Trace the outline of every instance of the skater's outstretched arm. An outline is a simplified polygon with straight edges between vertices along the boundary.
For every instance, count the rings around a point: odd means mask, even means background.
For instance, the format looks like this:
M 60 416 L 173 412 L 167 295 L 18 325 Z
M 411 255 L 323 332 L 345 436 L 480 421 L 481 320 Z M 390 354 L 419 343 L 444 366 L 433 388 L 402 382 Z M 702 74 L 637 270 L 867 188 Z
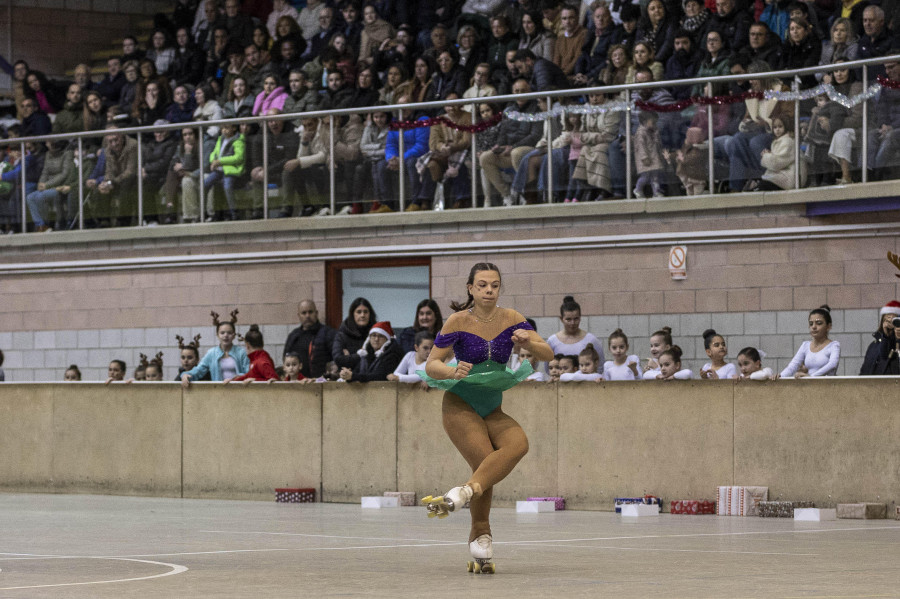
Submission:
M 449 366 L 445 363 L 454 356 L 452 346 L 441 348 L 434 346 L 431 351 L 427 360 L 425 370 L 428 375 L 435 379 L 462 379 L 468 374 L 472 366 L 471 363 L 461 361 L 453 366 Z

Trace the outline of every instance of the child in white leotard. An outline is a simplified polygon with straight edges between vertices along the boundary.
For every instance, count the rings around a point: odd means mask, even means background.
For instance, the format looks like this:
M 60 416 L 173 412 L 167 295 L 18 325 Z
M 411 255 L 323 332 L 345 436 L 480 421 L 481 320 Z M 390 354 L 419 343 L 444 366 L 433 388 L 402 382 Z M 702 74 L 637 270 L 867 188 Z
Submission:
M 528 381 L 546 382 L 546 374 L 537 369 L 538 362 L 532 352 L 524 348 L 519 348 L 519 354 L 520 363 L 527 361 L 530 363 L 534 372 L 525 379 Z
M 715 380 L 736 378 L 738 375 L 735 365 L 724 360 L 727 355 L 727 347 L 724 337 L 716 333 L 715 329 L 707 329 L 703 334 L 704 344 L 707 355 L 711 361 L 703 365 L 700 374 L 701 379 Z
M 418 370 L 424 370 L 425 364 L 434 344 L 434 335 L 428 329 L 423 329 L 416 333 L 414 341 L 414 351 L 407 352 L 400 363 L 392 374 L 387 375 L 387 380 L 392 381 L 398 381 L 404 383 L 423 383 L 422 378 L 415 372 Z M 427 388 L 426 384 L 423 388 Z
M 647 361 L 642 377 L 645 380 L 653 380 L 657 379 L 660 373 L 659 358 L 663 351 L 670 349 L 673 344 L 671 332 L 673 330 L 669 327 L 664 327 L 651 335 L 650 340 L 650 357 Z
M 592 343 L 588 343 L 578 356 L 579 364 L 579 368 L 578 372 L 572 373 L 565 373 L 560 375 L 560 382 L 577 381 L 595 381 L 602 380 L 602 376 L 597 371 L 600 358 Z
M 737 362 L 740 369 L 740 373 L 737 378 L 740 380 L 770 380 L 776 378 L 771 368 L 763 368 L 761 364 L 761 358 L 765 356 L 762 352 L 752 347 L 746 347 L 739 352 Z
M 809 314 L 809 329 L 812 340 L 803 342 L 799 350 L 787 367 L 780 373 L 779 377 L 789 377 L 800 378 L 806 376 L 816 377 L 818 376 L 835 375 L 840 356 L 840 345 L 838 341 L 829 339 L 828 334 L 832 327 L 832 320 L 829 306 L 825 305 L 813 310 Z M 801 365 L 805 367 L 805 372 L 801 369 Z
M 628 355 L 629 344 L 627 336 L 621 329 L 617 329 L 608 336 L 608 345 L 610 353 L 613 359 L 606 362 L 603 369 L 604 380 L 613 381 L 640 380 L 642 373 L 637 355 Z
M 681 357 L 683 352 L 679 346 L 675 345 L 660 354 L 659 362 L 660 368 L 660 373 L 656 378 L 660 380 L 689 380 L 692 376 L 692 371 L 688 369 L 682 369 Z

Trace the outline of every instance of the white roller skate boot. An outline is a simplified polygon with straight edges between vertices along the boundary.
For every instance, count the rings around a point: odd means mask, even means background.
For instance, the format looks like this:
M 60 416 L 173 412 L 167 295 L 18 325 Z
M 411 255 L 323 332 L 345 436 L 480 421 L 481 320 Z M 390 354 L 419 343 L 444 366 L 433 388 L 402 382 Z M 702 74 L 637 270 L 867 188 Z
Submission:
M 467 563 L 467 571 L 477 573 L 490 573 L 492 574 L 496 572 L 494 563 L 492 561 L 493 554 L 492 549 L 492 536 L 484 533 L 469 543 L 470 553 L 473 559 Z
M 473 489 L 468 485 L 454 487 L 443 496 L 436 497 L 428 496 L 422 498 L 422 502 L 426 507 L 429 518 L 437 517 L 442 518 L 447 517 L 449 513 L 461 509 L 472 497 L 474 493 Z

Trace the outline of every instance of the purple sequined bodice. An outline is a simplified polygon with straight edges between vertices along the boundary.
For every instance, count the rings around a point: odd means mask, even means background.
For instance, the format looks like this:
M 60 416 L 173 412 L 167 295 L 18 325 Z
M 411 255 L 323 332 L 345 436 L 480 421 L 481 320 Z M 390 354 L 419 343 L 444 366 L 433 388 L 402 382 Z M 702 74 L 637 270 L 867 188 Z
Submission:
M 477 364 L 490 360 L 503 364 L 509 360 L 513 346 L 512 333 L 517 329 L 534 330 L 531 325 L 523 321 L 504 330 L 491 340 L 487 340 L 475 334 L 464 331 L 458 331 L 446 334 L 438 333 L 434 343 L 436 347 L 443 348 L 453 346 L 454 353 L 457 360 Z

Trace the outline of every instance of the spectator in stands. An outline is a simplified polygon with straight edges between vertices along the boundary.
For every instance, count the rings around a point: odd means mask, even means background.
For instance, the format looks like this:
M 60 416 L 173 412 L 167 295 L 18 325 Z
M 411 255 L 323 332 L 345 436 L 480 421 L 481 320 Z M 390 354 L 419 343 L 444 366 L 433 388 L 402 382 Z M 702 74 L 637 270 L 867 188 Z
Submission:
M 147 143 L 142 153 L 143 164 L 141 169 L 144 203 L 144 218 L 149 223 L 158 223 L 161 214 L 166 224 L 171 224 L 174 220 L 174 213 L 175 197 L 166 197 L 164 202 L 158 197 L 166 182 L 171 163 L 178 146 L 178 138 L 169 130 L 162 130 L 153 132 L 153 140 Z M 160 120 L 153 123 L 156 128 L 170 123 L 166 120 Z
M 430 158 L 426 165 L 426 172 L 422 172 L 422 181 L 417 198 L 407 207 L 407 211 L 426 210 L 431 208 L 437 184 L 451 183 L 452 193 L 452 202 L 448 196 L 447 207 L 454 209 L 468 207 L 471 200 L 471 189 L 469 172 L 464 162 L 471 147 L 471 133 L 442 124 L 431 126 L 429 141 Z M 473 117 L 458 104 L 445 106 L 445 117 L 458 126 L 471 126 Z M 445 96 L 447 100 L 459 99 L 460 95 L 452 91 Z
M 243 72 L 245 64 L 244 57 L 244 49 L 237 44 L 229 43 L 225 53 L 227 58 L 227 62 L 222 70 L 222 92 L 224 96 L 231 87 L 232 81 L 238 77 L 242 77 L 246 83 L 247 79 Z M 248 89 L 248 93 L 255 95 L 252 89 Z
M 587 30 L 578 23 L 578 10 L 573 6 L 565 5 L 562 10 L 560 18 L 562 26 L 560 33 L 555 39 L 552 60 L 568 76 L 574 76 L 576 63 L 579 57 L 587 35 Z
M 811 27 L 808 22 L 799 17 L 792 17 L 789 26 L 788 35 L 782 47 L 781 60 L 778 67 L 781 70 L 792 70 L 815 66 L 819 63 L 822 50 L 822 44 L 812 31 Z M 817 83 L 814 75 L 805 75 L 800 78 L 802 87 L 814 87 Z
M 663 79 L 670 81 L 689 79 L 696 77 L 699 69 L 699 58 L 692 45 L 692 37 L 686 30 L 679 30 L 674 36 L 674 53 L 666 63 Z M 692 90 L 690 86 L 671 86 L 669 90 L 676 100 L 684 100 L 690 98 Z
M 701 78 L 711 78 L 730 74 L 731 62 L 731 55 L 722 32 L 712 27 L 706 34 L 704 57 L 697 70 L 696 77 Z M 719 84 L 711 85 L 712 96 L 723 95 L 727 90 L 727 84 Z M 707 95 L 709 91 L 709 86 L 702 84 L 696 84 L 692 91 L 692 95 Z
M 308 60 L 320 56 L 324 49 L 328 47 L 332 37 L 339 33 L 343 34 L 339 23 L 335 16 L 334 9 L 330 6 L 325 5 L 318 14 L 318 22 L 317 33 L 311 38 L 307 38 L 309 43 L 302 54 L 304 59 Z M 303 39 L 298 28 L 297 33 L 292 39 Z
M 759 22 L 765 24 L 772 33 L 781 40 L 786 37 L 790 20 L 790 6 L 793 0 L 765 0 L 766 6 L 759 18 Z M 769 63 L 773 65 L 778 63 Z
M 800 348 L 786 368 L 779 374 L 780 378 L 791 377 L 798 378 L 836 375 L 840 357 L 840 342 L 828 338 L 832 325 L 832 319 L 829 305 L 824 305 L 811 311 L 808 318 L 811 340 L 803 342 Z
M 267 18 L 266 25 L 271 36 L 275 38 L 277 34 L 276 26 L 282 17 L 286 17 L 296 22 L 299 16 L 297 10 L 286 0 L 272 0 L 272 9 Z
M 759 185 L 759 189 L 765 191 L 776 191 L 798 188 L 795 184 L 795 160 L 793 126 L 793 121 L 776 117 L 772 121 L 771 127 L 773 138 L 769 148 L 762 150 L 761 164 L 766 170 L 762 176 Z M 797 162 L 799 166 L 799 187 L 805 186 L 807 175 L 807 162 L 802 158 Z
M 425 332 L 434 337 L 438 334 L 443 326 L 443 318 L 439 306 L 432 298 L 427 298 L 420 301 L 417 305 L 413 325 L 401 330 L 396 337 L 398 344 L 404 352 L 409 351 L 414 351 L 417 337 L 420 333 Z
M 815 98 L 816 105 L 812 108 L 805 136 L 803 140 L 806 147 L 803 153 L 803 162 L 808 164 L 809 179 L 812 186 L 829 185 L 834 184 L 835 180 L 834 174 L 835 166 L 828 153 L 835 132 L 843 127 L 843 122 L 850 112 L 847 108 L 829 98 L 827 94 L 821 94 Z
M 345 81 L 355 81 L 357 69 L 356 60 L 357 55 L 349 45 L 345 36 L 341 33 L 336 33 L 329 42 L 329 48 L 333 49 L 336 53 L 336 67 L 343 73 Z
M 246 79 L 242 75 L 234 78 L 228 91 L 228 99 L 222 108 L 224 118 L 238 118 L 251 116 L 254 104 L 254 98 L 250 93 L 249 87 Z
M 155 82 L 158 86 L 160 97 L 164 105 L 168 105 L 172 100 L 172 91 L 169 85 L 167 78 L 157 73 L 155 63 L 148 59 L 144 59 L 139 64 L 139 76 L 138 97 L 142 97 L 141 89 L 145 90 L 147 85 L 151 82 Z
M 98 162 L 93 172 L 85 183 L 85 187 L 93 192 L 91 196 L 92 209 L 94 218 L 109 219 L 108 224 L 112 226 L 127 226 L 136 220 L 137 150 L 137 141 L 117 131 L 118 125 L 107 125 L 108 134 L 104 137 L 104 160 Z
M 598 190 L 599 195 L 592 199 L 600 200 L 612 197 L 612 185 L 609 162 L 609 145 L 616 137 L 620 129 L 624 113 L 619 111 L 607 111 L 583 116 L 583 130 L 580 135 L 582 144 L 581 152 L 577 159 L 572 177 L 576 180 L 581 181 L 590 189 Z M 594 93 L 589 95 L 589 105 L 594 106 L 600 106 L 608 100 L 604 93 Z
M 874 169 L 873 178 L 884 178 L 886 168 L 895 165 L 900 155 L 900 90 L 884 87 L 880 92 L 875 106 L 874 117 L 869 119 L 868 168 Z M 900 81 L 900 62 L 892 61 L 885 63 L 886 76 L 893 81 Z
M 533 91 L 546 91 L 569 88 L 569 84 L 565 73 L 554 63 L 542 58 L 537 58 L 530 50 L 524 49 L 516 52 L 514 59 L 514 65 L 519 74 L 528 80 Z
M 228 30 L 230 39 L 235 41 L 242 45 L 243 48 L 253 43 L 253 29 L 254 25 L 252 19 L 247 15 L 240 13 L 241 0 L 225 0 L 224 7 L 225 10 L 224 23 Z
M 25 97 L 35 100 L 39 109 L 46 114 L 55 114 L 62 109 L 65 104 L 66 98 L 60 92 L 56 85 L 52 84 L 41 71 L 30 71 L 26 77 Z
M 541 15 L 537 10 L 523 13 L 520 20 L 521 26 L 521 31 L 518 46 L 514 49 L 527 49 L 532 51 L 536 57 L 552 60 L 555 43 L 555 36 L 544 27 L 543 19 Z
M 156 29 L 151 36 L 151 45 L 146 54 L 147 59 L 153 61 L 157 72 L 164 76 L 168 75 L 171 65 L 175 57 L 175 49 L 172 44 L 171 40 L 167 31 L 163 29 Z
M 420 370 L 424 371 L 427 359 L 433 346 L 435 335 L 426 330 L 422 330 L 414 335 L 413 349 L 406 353 L 398 366 L 393 373 L 387 376 L 387 380 L 405 383 L 419 383 L 421 389 L 426 390 L 430 388 L 428 386 L 416 372 Z
M 21 230 L 23 216 L 21 212 L 21 170 L 24 163 L 26 171 L 25 193 L 29 194 L 36 190 L 39 178 L 42 171 L 43 156 L 39 153 L 33 151 L 34 145 L 28 142 L 25 147 L 26 153 L 23 161 L 20 145 L 9 146 L 0 177 L 0 224 L 3 228 L 4 233 L 10 234 Z M 20 132 L 15 130 L 13 125 L 8 132 L 11 137 L 19 136 Z
M 84 131 L 98 131 L 106 128 L 107 121 L 107 112 L 104 107 L 102 99 L 99 92 L 93 90 L 88 92 L 83 105 L 82 121 Z M 103 138 L 97 137 L 92 138 L 84 138 L 82 146 L 86 153 L 96 152 L 99 148 Z
M 187 85 L 196 86 L 202 79 L 205 59 L 202 51 L 193 44 L 188 29 L 180 28 L 176 33 L 176 46 L 168 74 L 171 86 Z
M 186 128 L 181 130 L 181 140 L 171 161 L 165 185 L 165 195 L 169 203 L 174 203 L 180 187 L 182 194 L 181 209 L 182 223 L 197 223 L 200 219 L 199 184 L 201 145 L 197 138 L 197 131 L 192 128 Z
M 369 334 L 370 330 L 377 320 L 377 316 L 369 301 L 359 296 L 350 305 L 348 314 L 336 333 L 331 352 L 332 358 L 339 368 L 348 368 L 356 372 L 360 363 L 360 356 L 357 352 L 362 348 Z
M 366 107 L 376 105 L 379 101 L 379 94 L 378 87 L 380 80 L 377 73 L 373 67 L 363 67 L 357 74 L 356 85 L 348 99 L 347 105 L 351 107 Z M 360 115 L 356 115 L 357 120 Z
M 164 118 L 170 123 L 178 123 L 191 121 L 197 107 L 194 99 L 185 86 L 181 85 L 175 88 L 173 92 L 173 101 L 167 108 Z
M 360 144 L 363 133 L 363 124 L 359 114 L 341 117 L 334 117 L 334 142 L 333 163 L 330 155 L 326 153 L 324 166 L 336 172 L 337 179 L 336 183 L 346 189 L 341 198 L 350 198 L 358 191 L 351 187 L 356 168 L 361 162 L 361 155 Z M 328 118 L 323 118 L 319 128 L 321 132 L 324 146 L 328 147 L 331 134 Z M 330 207 L 322 206 L 317 214 L 319 216 L 330 214 Z M 343 205 L 340 210 L 344 213 L 343 207 L 352 207 L 352 201 L 341 200 L 337 203 Z M 328 187 L 323 180 L 321 187 L 323 191 Z
M 471 82 L 472 84 L 463 94 L 463 98 L 481 98 L 496 95 L 497 91 L 495 87 L 489 83 L 490 79 L 490 65 L 487 63 L 481 63 L 476 66 Z M 464 109 L 472 114 L 472 106 L 468 105 Z
M 840 127 L 832 127 L 833 134 L 828 152 L 829 157 L 840 166 L 841 175 L 836 184 L 843 185 L 852 183 L 851 164 L 853 164 L 854 148 L 861 135 L 863 103 L 859 103 L 848 111 Z M 848 68 L 836 68 L 833 72 L 823 77 L 823 82 L 832 84 L 837 92 L 849 97 L 853 97 L 863 92 L 862 83 L 856 80 L 856 71 Z M 846 59 L 837 59 L 836 65 L 846 61 Z
M 23 118 L 21 108 L 26 96 L 26 79 L 30 69 L 27 62 L 23 60 L 19 60 L 14 63 L 12 79 L 15 104 L 17 109 L 16 114 L 16 118 L 20 120 Z
M 93 88 L 99 92 L 106 107 L 118 103 L 122 88 L 126 80 L 121 68 L 122 64 L 120 57 L 112 57 L 107 60 L 107 72 L 101 80 Z
M 468 81 L 465 72 L 457 63 L 457 56 L 455 50 L 448 49 L 440 52 L 437 58 L 438 70 L 434 73 L 432 81 L 430 101 L 445 100 L 451 92 L 460 98 L 466 90 Z
M 53 125 L 53 133 L 72 133 L 84 131 L 83 117 L 82 88 L 76 82 L 69 85 L 66 97 L 66 101 L 64 107 L 56 114 L 56 118 Z
M 542 14 L 545 28 L 553 33 L 557 38 L 562 31 L 561 14 L 562 4 L 560 0 L 540 0 L 540 7 Z
M 671 57 L 673 52 L 674 36 L 677 25 L 675 21 L 668 13 L 662 0 L 651 0 L 647 5 L 645 17 L 639 23 L 636 38 L 641 41 L 649 42 L 654 50 L 655 59 L 664 64 Z
M 124 64 L 123 69 L 125 80 L 121 88 L 118 103 L 120 110 L 127 113 L 131 113 L 137 97 L 139 82 L 139 63 L 135 61 L 131 61 Z
M 95 85 L 91 78 L 91 67 L 83 62 L 75 66 L 73 75 L 74 83 L 78 85 L 81 88 L 82 96 L 88 91 L 94 89 Z
M 296 156 L 285 163 L 282 179 L 282 206 L 279 217 L 283 218 L 292 216 L 295 204 L 295 197 L 298 193 L 301 209 L 298 216 L 310 216 L 317 212 L 319 197 L 327 187 L 327 174 L 325 166 L 329 149 L 327 145 L 328 136 L 327 123 L 323 126 L 317 118 L 305 118 L 302 122 L 302 131 L 300 135 L 300 145 Z
M 336 6 L 341 13 L 341 17 L 338 30 L 345 35 L 350 46 L 359 52 L 361 45 L 361 39 L 364 26 L 362 18 L 361 9 L 358 0 L 343 0 Z M 389 16 L 381 13 L 381 7 L 385 7 L 384 2 L 376 2 L 375 6 L 380 18 L 390 21 Z
M 288 121 L 280 120 L 268 120 L 265 124 L 269 131 L 267 136 L 268 168 L 268 184 L 280 184 L 286 161 L 296 158 L 299 147 L 299 137 L 290 129 Z M 262 136 L 258 136 L 255 142 L 259 147 L 254 149 L 250 166 L 250 178 L 253 189 L 253 199 L 254 203 L 252 218 L 257 219 L 263 217 L 263 185 L 266 173 L 263 167 L 262 154 Z M 270 108 L 265 113 L 266 117 L 281 114 L 280 110 L 276 108 Z
M 831 28 L 830 39 L 823 41 L 819 65 L 831 64 L 842 58 L 850 61 L 857 60 L 858 54 L 857 36 L 849 19 L 840 17 L 833 22 Z M 824 73 L 820 72 L 815 74 L 816 79 L 821 83 Z
M 132 60 L 139 62 L 145 58 L 145 52 L 139 48 L 137 38 L 131 35 L 128 35 L 123 38 L 122 45 L 122 57 L 121 59 L 123 64 Z
M 288 78 L 290 94 L 286 99 L 283 108 L 283 112 L 288 113 L 301 113 L 318 109 L 320 98 L 319 94 L 315 90 L 310 88 L 310 83 L 304 71 L 300 69 L 294 69 L 289 74 Z
M 376 201 L 371 208 L 371 212 L 390 212 L 397 206 L 394 200 L 399 194 L 399 188 L 393 185 L 394 173 L 399 173 L 400 161 L 404 161 L 404 170 L 407 181 L 405 190 L 406 198 L 418 198 L 419 177 L 416 168 L 416 161 L 428 151 L 429 143 L 429 130 L 423 127 L 409 129 L 391 130 L 388 134 L 386 142 L 384 158 L 376 164 L 376 176 L 380 182 L 376 186 L 376 191 L 383 190 L 392 190 L 388 196 L 376 197 Z M 414 119 L 413 110 L 407 109 L 401 112 L 401 121 Z M 404 94 L 397 99 L 397 104 L 406 104 L 410 102 L 409 96 Z M 402 133 L 404 144 L 404 154 L 400 157 L 399 137 Z M 417 120 L 426 120 L 427 116 L 422 115 Z
M 358 366 L 352 369 L 346 366 L 341 368 L 341 378 L 348 382 L 354 381 L 359 382 L 386 381 L 403 359 L 404 353 L 394 337 L 390 321 L 376 322 L 369 331 L 368 337 L 362 347 L 358 352 L 360 359 Z
M 326 5 L 322 0 L 308 0 L 306 6 L 302 8 L 297 19 L 299 25 L 304 39 L 311 40 L 321 31 L 319 18 L 321 11 L 325 9 Z
M 398 89 L 398 93 L 408 96 L 407 102 L 411 102 L 415 103 L 427 101 L 433 96 L 432 91 L 434 67 L 427 58 L 420 56 L 415 61 L 414 66 L 413 77 L 402 86 L 402 92 Z
M 274 57 L 272 63 L 273 73 L 278 77 L 279 81 L 287 81 L 290 71 L 302 68 L 302 59 L 293 40 L 284 40 L 280 45 L 280 53 Z
M 209 157 L 209 168 L 204 180 L 204 186 L 206 190 L 212 191 L 220 186 L 223 188 L 228 208 L 227 216 L 229 220 L 237 220 L 235 190 L 242 181 L 246 171 L 245 160 L 246 149 L 244 136 L 238 131 L 238 127 L 232 123 L 221 126 L 221 133 L 213 150 Z
M 66 194 L 62 192 L 64 186 L 70 184 L 75 168 L 73 153 L 66 141 L 49 141 L 48 150 L 44 155 L 43 166 L 36 189 L 27 195 L 26 202 L 37 232 L 52 231 L 51 227 L 46 224 L 49 219 L 49 208 L 54 209 L 56 217 L 55 230 L 66 230 L 66 216 L 65 204 Z
M 289 333 L 284 345 L 284 354 L 294 353 L 300 357 L 302 376 L 315 379 L 325 374 L 326 365 L 331 359 L 331 352 L 335 341 L 336 331 L 319 320 L 317 308 L 313 300 L 305 299 L 298 304 L 298 317 L 300 321 L 300 325 Z
M 153 81 L 146 84 L 143 95 L 136 100 L 135 106 L 132 112 L 132 116 L 137 126 L 147 126 L 151 125 L 156 121 L 165 118 L 167 106 L 161 96 L 159 85 L 157 82 Z M 144 134 L 149 140 L 150 134 Z
M 430 30 L 430 38 L 431 44 L 422 55 L 429 59 L 431 62 L 436 63 L 439 53 L 451 48 L 449 33 L 449 28 L 442 24 L 439 24 Z
M 598 83 L 608 85 L 621 85 L 625 84 L 626 77 L 632 65 L 627 48 L 621 44 L 615 44 L 610 47 L 606 64 L 598 76 Z
M 749 32 L 749 44 L 741 48 L 735 48 L 736 60 L 749 64 L 756 60 L 763 61 L 770 65 L 776 65 L 780 63 L 781 42 L 765 23 L 759 22 L 751 24 Z
M 230 57 L 231 53 L 236 53 L 238 57 L 242 59 L 242 51 L 238 43 L 230 43 L 227 30 L 223 25 L 217 25 L 211 35 L 212 39 L 209 47 L 206 52 L 206 60 L 204 72 L 204 79 L 208 80 L 215 80 L 224 83 L 229 66 L 231 66 Z
M 21 124 L 21 136 L 27 137 L 51 134 L 52 130 L 52 124 L 47 114 L 38 108 L 38 103 L 34 98 L 26 97 L 21 106 L 22 115 Z
M 759 160 L 763 150 L 768 148 L 773 138 L 772 131 L 772 123 L 774 118 L 793 120 L 793 102 L 779 101 L 775 99 L 763 99 L 747 98 L 745 102 L 746 112 L 741 122 L 739 131 L 729 139 L 725 146 L 728 157 L 730 186 L 732 191 L 752 190 L 755 186 L 756 181 L 764 172 Z M 763 79 L 755 76 L 750 81 L 752 91 L 763 92 L 767 90 L 781 91 L 785 88 L 781 81 L 774 79 Z M 766 63 L 754 62 L 749 67 L 748 74 L 761 74 L 772 70 Z
M 711 13 L 705 6 L 703 0 L 682 0 L 683 14 L 680 21 L 680 26 L 682 30 L 687 32 L 691 37 L 692 47 L 697 48 L 702 46 Z
M 635 4 L 630 3 L 623 5 L 620 12 L 622 31 L 622 36 L 619 43 L 626 47 L 629 51 L 633 48 L 636 41 L 637 25 L 641 16 L 641 11 L 639 6 Z
M 614 23 L 608 6 L 604 3 L 594 3 L 591 14 L 593 27 L 588 34 L 575 67 L 575 73 L 571 82 L 578 86 L 587 85 L 591 82 L 597 82 L 600 74 L 607 64 L 609 50 L 621 33 L 621 28 Z
M 272 39 L 269 35 L 267 28 L 262 24 L 254 26 L 253 30 L 252 43 L 257 47 L 260 53 L 260 63 L 265 64 L 271 62 L 273 58 L 271 51 L 273 43 Z
M 870 5 L 863 10 L 863 27 L 864 33 L 860 38 L 858 44 L 858 57 L 860 60 L 890 55 L 894 41 L 890 31 L 885 26 L 885 13 L 880 6 Z M 885 67 L 880 65 L 871 65 L 867 67 L 869 81 L 874 81 L 876 76 L 885 74 Z
M 194 96 L 196 107 L 194 111 L 192 120 L 200 122 L 214 120 L 219 120 L 223 118 L 223 111 L 218 102 L 214 99 L 212 89 L 207 85 L 199 85 L 194 92 Z M 206 127 L 205 135 L 209 138 L 214 140 L 219 136 L 219 126 Z
M 249 359 L 244 349 L 234 344 L 236 333 L 235 325 L 237 318 L 237 311 L 233 311 L 230 320 L 219 320 L 219 315 L 214 312 L 212 313 L 218 345 L 209 349 L 197 366 L 182 374 L 181 380 L 183 388 L 189 388 L 192 381 L 201 380 L 208 373 L 212 381 L 223 381 L 228 378 L 247 372 L 249 368 Z
M 402 64 L 398 63 L 390 66 L 387 70 L 384 84 L 379 91 L 379 102 L 389 105 L 394 104 L 400 92 L 401 87 L 407 78 L 406 73 Z M 466 93 L 470 93 L 468 89 Z
M 592 344 L 594 348 L 598 353 L 597 366 L 603 365 L 604 360 L 603 345 L 597 337 L 581 328 L 581 307 L 570 294 L 563 298 L 560 308 L 560 320 L 564 327 L 546 341 L 554 349 L 554 353 L 559 353 L 567 355 L 578 355 L 588 344 Z
M 405 73 L 411 73 L 414 67 L 415 55 L 414 34 L 409 26 L 399 26 L 393 39 L 384 41 L 376 52 L 373 65 L 379 72 L 388 71 L 391 66 L 397 65 L 401 67 Z
M 486 52 L 483 46 L 478 44 L 478 36 L 475 27 L 471 25 L 464 25 L 457 35 L 457 45 L 458 65 L 462 68 L 465 73 L 467 81 L 471 80 L 477 64 L 481 63 L 485 60 Z
M 272 65 L 269 63 L 262 64 L 260 50 L 252 43 L 244 47 L 244 65 L 240 73 L 245 79 L 252 95 L 262 91 L 264 78 L 273 73 Z
M 354 88 L 345 84 L 344 73 L 338 69 L 328 73 L 327 78 L 327 87 L 321 99 L 321 109 L 330 109 L 347 108 L 351 106 L 351 102 L 354 95 Z
M 504 15 L 497 15 L 490 18 L 491 37 L 487 49 L 486 61 L 491 65 L 492 69 L 497 69 L 505 67 L 505 57 L 507 52 L 513 50 L 517 50 L 519 45 L 518 37 L 510 30 L 510 25 L 507 19 Z
M 208 52 L 213 44 L 213 32 L 216 26 L 223 26 L 224 19 L 219 0 L 200 0 L 200 5 L 196 11 L 194 21 L 190 31 L 192 39 L 197 47 L 204 53 Z
M 749 44 L 749 35 L 750 19 L 747 13 L 735 7 L 735 0 L 715 0 L 716 12 L 709 20 L 710 28 L 718 30 L 731 48 L 740 48 Z
M 897 332 L 893 323 L 900 315 L 900 302 L 890 301 L 880 310 L 878 327 L 873 335 L 874 339 L 867 348 L 862 366 L 860 370 L 860 376 L 875 375 L 900 375 L 900 349 L 898 345 Z
M 394 37 L 395 33 L 394 27 L 379 16 L 374 2 L 370 1 L 363 6 L 363 20 L 364 26 L 361 34 L 358 61 L 361 66 L 371 65 L 373 61 L 375 53 L 380 47 L 382 43 Z
M 268 114 L 271 109 L 275 109 L 281 111 L 288 96 L 285 88 L 278 84 L 278 79 L 274 74 L 270 74 L 265 77 L 263 84 L 263 89 L 257 96 L 252 111 L 253 116 L 264 114 Z
M 491 185 L 504 198 L 504 205 L 511 206 L 513 202 L 509 183 L 502 177 L 501 170 L 511 168 L 518 170 L 520 162 L 524 156 L 535 148 L 542 135 L 542 124 L 538 122 L 519 121 L 504 117 L 496 127 L 499 131 L 496 145 L 490 149 L 481 153 L 478 158 L 485 176 Z M 514 110 L 521 113 L 532 114 L 538 112 L 537 101 L 523 99 L 507 105 L 506 111 Z M 513 83 L 513 94 L 525 94 L 532 91 L 527 80 L 520 78 Z M 485 196 L 489 195 L 490 189 L 485 189 Z
M 867 7 L 876 4 L 867 0 L 843 0 L 840 2 L 835 2 L 835 10 L 832 16 L 832 24 L 840 18 L 847 18 L 850 22 L 850 27 L 854 38 L 858 38 L 865 33 L 864 26 L 864 12 Z M 883 11 L 886 3 L 882 2 L 881 7 Z
M 634 83 L 636 78 L 636 74 L 638 70 L 645 68 L 651 72 L 654 81 L 662 80 L 664 70 L 664 66 L 659 62 L 655 60 L 655 55 L 652 47 L 649 42 L 642 41 L 638 41 L 634 44 L 632 56 L 632 64 L 627 71 L 625 79 L 625 83 Z

